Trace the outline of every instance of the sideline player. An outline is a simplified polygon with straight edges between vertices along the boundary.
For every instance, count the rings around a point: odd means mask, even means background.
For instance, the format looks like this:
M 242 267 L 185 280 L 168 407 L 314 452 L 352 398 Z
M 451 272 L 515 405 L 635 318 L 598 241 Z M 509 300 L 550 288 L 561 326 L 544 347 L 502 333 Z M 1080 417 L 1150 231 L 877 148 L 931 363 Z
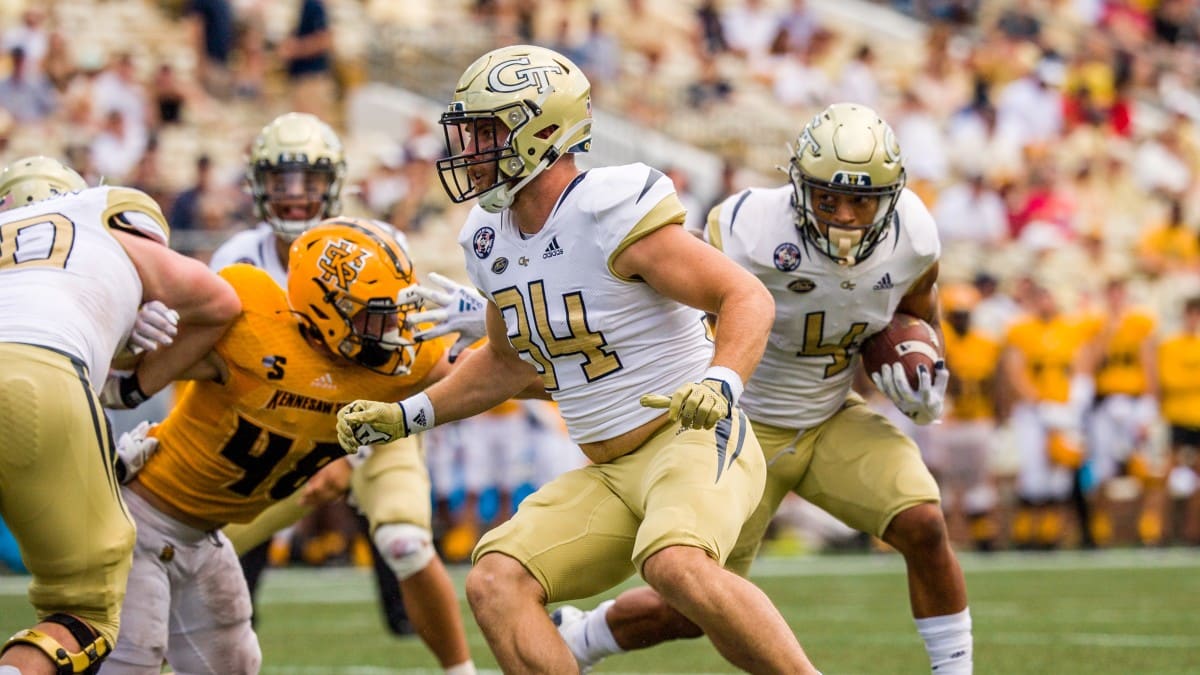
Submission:
M 539 379 L 559 404 L 570 434 L 594 464 L 561 475 L 524 500 L 514 517 L 482 537 L 465 588 L 475 616 L 503 671 L 572 673 L 576 662 L 544 610 L 544 604 L 597 594 L 637 572 L 708 633 L 717 649 L 736 666 L 752 672 L 815 673 L 791 630 L 760 588 L 722 568 L 745 521 L 761 497 L 765 468 L 762 454 L 737 405 L 742 385 L 760 358 L 773 312 L 770 296 L 758 281 L 683 230 L 684 210 L 669 178 L 642 163 L 579 171 L 573 155 L 591 147 L 590 84 L 575 64 L 552 50 L 518 44 L 488 52 L 465 69 L 442 121 L 449 155 L 438 164 L 444 188 L 455 203 L 478 198 L 460 233 L 470 279 L 487 297 L 488 342 L 437 385 L 398 404 L 357 401 L 339 411 L 339 440 L 347 447 L 415 434 L 432 426 L 482 412 Z M 716 314 L 715 352 L 695 308 Z
M 144 192 L 115 186 L 89 188 L 77 173 L 49 157 L 30 157 L 15 161 L 0 173 L 0 345 L 0 515 L 13 531 L 33 578 L 28 595 L 38 617 L 37 624 L 12 636 L 0 650 L 0 675 L 92 672 L 110 653 L 117 638 L 120 608 L 134 544 L 134 527 L 118 493 L 110 433 L 97 396 L 113 356 L 134 325 L 140 304 L 157 300 L 178 310 L 181 328 L 173 346 L 146 354 L 144 364 L 159 363 L 162 381 L 142 381 L 143 386 L 160 387 L 208 350 L 240 308 L 234 290 L 200 263 L 168 249 L 169 228 L 159 208 Z M 124 390 L 109 393 L 131 399 L 142 397 L 135 379 Z
M 397 294 L 414 280 L 410 261 L 385 228 L 368 220 L 330 219 L 292 243 L 286 292 L 263 269 L 233 264 L 219 273 L 234 286 L 246 309 L 208 356 L 188 371 L 189 382 L 172 414 L 153 431 L 159 448 L 123 493 L 138 524 L 137 546 L 124 608 L 128 626 L 102 673 L 157 673 L 164 658 L 180 673 L 256 673 L 262 656 L 250 622 L 250 599 L 232 546 L 220 528 L 228 522 L 249 522 L 270 505 L 290 496 L 321 468 L 345 454 L 335 441 L 333 415 L 340 402 L 364 395 L 399 398 L 413 393 L 448 370 L 441 342 L 415 346 L 399 328 L 405 313 L 416 305 L 398 305 Z M 415 441 L 379 449 L 365 460 L 360 475 L 374 478 L 378 492 L 358 490 L 361 506 L 371 516 L 374 535 L 400 576 L 419 632 L 448 674 L 473 674 L 453 584 L 433 550 L 429 529 L 429 482 Z M 383 499 L 392 494 L 410 497 L 404 500 Z

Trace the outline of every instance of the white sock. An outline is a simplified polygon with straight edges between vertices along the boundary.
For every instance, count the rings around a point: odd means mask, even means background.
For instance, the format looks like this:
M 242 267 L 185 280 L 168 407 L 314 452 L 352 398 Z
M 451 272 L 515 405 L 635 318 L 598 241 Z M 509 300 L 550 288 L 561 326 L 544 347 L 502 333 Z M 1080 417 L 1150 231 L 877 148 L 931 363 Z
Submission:
M 450 667 L 444 670 L 444 675 L 476 675 L 476 670 L 473 661 L 469 660 Z
M 973 671 L 973 655 L 972 624 L 968 607 L 956 614 L 917 619 L 915 621 L 918 632 L 924 641 L 931 663 L 931 671 L 937 675 L 970 675 Z
M 616 600 L 609 600 L 602 603 L 589 613 L 585 621 L 584 632 L 584 645 L 589 659 L 594 659 L 622 653 L 626 651 L 618 645 L 605 617 L 608 609 L 614 604 Z

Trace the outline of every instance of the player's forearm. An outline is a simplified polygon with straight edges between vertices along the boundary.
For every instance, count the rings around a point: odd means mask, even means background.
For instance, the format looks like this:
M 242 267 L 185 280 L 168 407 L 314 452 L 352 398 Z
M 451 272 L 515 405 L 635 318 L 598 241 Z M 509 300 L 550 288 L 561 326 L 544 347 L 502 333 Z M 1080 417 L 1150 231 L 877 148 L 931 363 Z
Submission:
M 535 379 L 540 382 L 534 367 L 518 359 L 506 358 L 488 347 L 483 347 L 472 354 L 470 358 L 456 365 L 447 377 L 425 390 L 434 411 L 436 425 L 465 418 L 484 412 L 534 386 Z
M 178 336 L 169 348 L 157 350 L 146 355 L 135 371 L 138 387 L 147 397 L 152 396 L 163 389 L 174 380 L 190 376 L 191 379 L 212 379 L 210 378 L 197 378 L 195 374 L 189 374 L 211 351 L 228 327 L 228 323 L 204 326 L 194 325 L 182 326 Z
M 769 292 L 760 285 L 736 288 L 724 296 L 716 315 L 715 347 L 712 365 L 733 369 L 745 381 L 750 378 L 762 357 L 774 318 L 774 302 Z

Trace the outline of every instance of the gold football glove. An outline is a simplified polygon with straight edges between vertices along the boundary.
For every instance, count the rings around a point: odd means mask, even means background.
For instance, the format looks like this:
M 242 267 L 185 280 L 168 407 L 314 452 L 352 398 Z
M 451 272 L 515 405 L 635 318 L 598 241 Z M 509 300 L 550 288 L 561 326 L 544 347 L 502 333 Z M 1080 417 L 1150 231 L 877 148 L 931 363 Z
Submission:
M 712 429 L 719 420 L 730 415 L 732 394 L 728 383 L 720 379 L 707 378 L 696 383 L 686 383 L 678 388 L 670 398 L 656 394 L 643 395 L 639 401 L 643 407 L 669 409 L 669 419 L 679 422 L 683 428 L 696 429 Z
M 346 405 L 338 412 L 337 432 L 339 443 L 349 453 L 356 453 L 360 445 L 371 445 L 388 442 L 396 438 L 402 438 L 409 435 L 405 422 L 404 411 L 400 404 L 359 400 Z

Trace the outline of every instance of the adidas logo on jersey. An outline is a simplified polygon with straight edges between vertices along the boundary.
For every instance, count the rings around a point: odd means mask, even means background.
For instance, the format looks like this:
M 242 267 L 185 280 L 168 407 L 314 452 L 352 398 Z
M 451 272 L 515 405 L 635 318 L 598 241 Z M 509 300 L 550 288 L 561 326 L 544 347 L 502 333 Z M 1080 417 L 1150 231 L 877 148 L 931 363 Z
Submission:
M 547 259 L 556 256 L 562 255 L 564 251 L 558 243 L 556 238 L 558 237 L 554 236 L 542 255 L 543 259 Z
M 894 286 L 889 273 L 885 273 L 883 277 L 878 280 L 873 287 L 873 290 L 890 290 L 894 288 Z
M 335 389 L 337 388 L 330 373 L 326 373 L 312 381 L 310 386 L 323 389 Z

